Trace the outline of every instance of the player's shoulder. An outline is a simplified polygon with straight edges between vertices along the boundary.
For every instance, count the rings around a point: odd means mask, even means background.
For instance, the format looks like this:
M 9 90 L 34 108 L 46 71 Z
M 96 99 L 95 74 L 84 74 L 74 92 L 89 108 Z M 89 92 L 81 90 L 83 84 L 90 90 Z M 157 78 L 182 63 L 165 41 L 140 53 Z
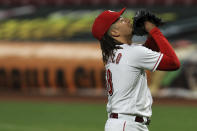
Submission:
M 132 43 L 131 45 L 125 44 L 124 44 L 120 46 L 124 49 L 120 49 L 119 52 L 122 52 L 124 55 L 129 56 L 134 56 L 138 55 L 143 54 L 146 52 L 149 52 L 149 49 L 143 46 L 142 44 Z
M 120 46 L 124 49 L 129 49 L 136 48 L 140 48 L 144 46 L 142 44 L 132 43 L 133 44 L 128 45 L 130 44 L 123 44 L 118 46 Z
M 142 45 L 144 44 L 132 43 L 131 46 L 133 48 L 141 49 L 146 48 Z
M 132 44 L 127 46 L 127 48 L 129 51 L 130 52 L 137 53 L 147 50 L 147 48 L 142 45 L 144 44 L 133 43 Z

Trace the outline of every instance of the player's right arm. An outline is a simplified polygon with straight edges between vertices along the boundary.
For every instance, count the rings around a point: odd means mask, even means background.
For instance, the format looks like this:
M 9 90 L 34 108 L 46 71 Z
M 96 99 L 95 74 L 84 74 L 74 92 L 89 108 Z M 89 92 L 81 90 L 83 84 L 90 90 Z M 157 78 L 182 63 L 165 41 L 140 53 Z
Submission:
M 155 51 L 160 52 L 164 55 L 163 56 L 162 59 L 157 68 L 157 70 L 161 70 L 166 71 L 176 70 L 180 68 L 180 62 L 174 51 L 172 47 L 168 41 L 165 37 L 155 25 L 150 22 L 145 22 L 145 27 L 149 34 L 150 35 L 145 44 L 146 47 Z

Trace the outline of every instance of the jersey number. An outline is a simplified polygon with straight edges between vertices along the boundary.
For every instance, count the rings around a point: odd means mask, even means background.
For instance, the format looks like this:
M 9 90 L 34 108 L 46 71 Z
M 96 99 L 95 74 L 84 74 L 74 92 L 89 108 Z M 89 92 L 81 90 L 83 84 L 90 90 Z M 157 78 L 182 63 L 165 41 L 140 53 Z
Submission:
M 108 94 L 111 96 L 113 95 L 113 87 L 112 78 L 112 74 L 110 70 L 108 68 L 107 73 L 107 82 L 106 80 Z

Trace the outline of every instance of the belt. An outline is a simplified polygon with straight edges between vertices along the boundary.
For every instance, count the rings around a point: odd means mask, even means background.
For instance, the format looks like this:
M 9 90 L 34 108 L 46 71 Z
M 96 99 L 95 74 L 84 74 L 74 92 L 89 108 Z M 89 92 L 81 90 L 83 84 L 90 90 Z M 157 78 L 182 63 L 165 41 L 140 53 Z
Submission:
M 141 116 L 135 116 L 135 122 L 144 123 L 142 124 L 149 125 L 151 121 L 150 118 L 146 117 L 145 119 L 146 119 L 145 121 L 144 118 Z M 109 117 L 112 118 L 118 119 L 118 113 L 111 113 Z

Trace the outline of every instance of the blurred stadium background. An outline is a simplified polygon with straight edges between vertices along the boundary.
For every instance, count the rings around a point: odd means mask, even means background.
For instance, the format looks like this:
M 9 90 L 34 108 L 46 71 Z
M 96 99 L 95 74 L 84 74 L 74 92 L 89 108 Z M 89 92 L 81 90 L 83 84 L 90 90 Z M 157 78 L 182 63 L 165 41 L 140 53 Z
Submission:
M 105 110 L 106 98 L 104 74 L 105 75 L 99 43 L 95 40 L 91 34 L 91 26 L 96 16 L 102 11 L 107 9 L 118 11 L 123 7 L 127 7 L 127 11 L 123 15 L 132 19 L 137 9 L 146 8 L 154 12 L 164 20 L 166 24 L 160 28 L 161 30 L 171 43 L 181 61 L 182 66 L 178 71 L 168 72 L 147 72 L 149 85 L 154 99 L 152 123 L 150 127 L 150 131 L 162 131 L 166 130 L 181 131 L 195 131 L 197 128 L 196 122 L 197 114 L 197 33 L 197 0 L 88 0 L 0 0 L 0 117 L 0 131 L 99 131 L 103 130 L 107 115 Z M 146 37 L 140 37 L 134 36 L 132 41 L 142 43 L 145 41 Z

